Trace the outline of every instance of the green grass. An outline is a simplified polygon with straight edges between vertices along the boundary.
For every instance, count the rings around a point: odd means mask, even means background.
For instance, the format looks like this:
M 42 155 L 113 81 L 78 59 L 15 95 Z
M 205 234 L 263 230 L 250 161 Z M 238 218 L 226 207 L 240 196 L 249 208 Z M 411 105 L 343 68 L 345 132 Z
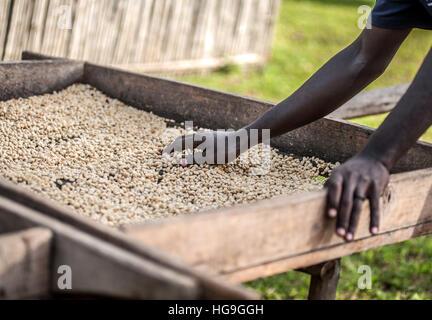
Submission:
M 374 1 L 344 0 L 286 0 L 283 1 L 277 26 L 272 56 L 268 64 L 261 70 L 245 73 L 238 67 L 230 66 L 206 76 L 193 76 L 179 77 L 180 80 L 276 102 L 283 100 L 293 92 L 333 55 L 353 41 L 360 31 L 357 27 L 357 9 L 359 5 L 366 4 L 373 5 Z M 341 278 L 337 299 L 432 299 L 432 237 L 418 239 L 357 254 L 343 259 Z M 385 74 L 368 87 L 377 88 L 409 82 L 414 76 L 432 43 L 432 32 L 415 30 L 401 48 Z M 247 285 L 259 291 L 268 299 L 302 299 L 307 298 L 308 276 L 297 272 L 289 272 L 284 274 L 252 282 Z M 368 265 L 372 268 L 373 279 L 372 290 L 358 290 L 357 282 L 360 275 L 356 272 L 361 265 Z M 352 121 L 377 128 L 386 115 L 381 115 L 356 119 Z M 432 130 L 424 135 L 425 140 L 432 141 Z

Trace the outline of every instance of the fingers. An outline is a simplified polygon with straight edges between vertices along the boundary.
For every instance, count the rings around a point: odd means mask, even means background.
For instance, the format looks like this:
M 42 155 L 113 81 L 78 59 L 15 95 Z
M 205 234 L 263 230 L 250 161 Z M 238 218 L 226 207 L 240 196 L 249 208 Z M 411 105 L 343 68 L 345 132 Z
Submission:
M 368 198 L 370 205 L 370 232 L 374 235 L 378 233 L 379 229 L 379 204 L 380 194 L 379 189 L 375 181 L 370 182 L 366 179 L 359 177 L 354 174 L 342 174 L 336 173 L 330 178 L 326 184 L 328 190 L 327 199 L 327 215 L 333 219 L 337 215 L 336 233 L 347 241 L 352 241 L 354 237 L 359 221 L 364 201 Z
M 339 236 L 343 237 L 346 235 L 349 223 L 351 211 L 352 211 L 353 203 L 354 192 L 356 187 L 356 178 L 354 174 L 349 174 L 344 180 L 343 185 L 343 189 L 338 211 L 336 231 Z
M 196 134 L 192 134 L 190 135 L 182 136 L 177 138 L 170 144 L 166 146 L 163 150 L 163 154 L 172 154 L 175 152 L 181 152 L 185 150 L 191 150 L 197 147 L 206 140 L 206 136 L 204 135 Z
M 188 155 L 186 155 L 186 156 L 180 159 L 180 163 L 179 164 L 183 167 L 190 166 L 195 164 L 194 155 L 192 154 Z
M 350 217 L 348 231 L 345 237 L 346 241 L 352 241 L 354 238 L 360 216 L 364 201 L 366 199 L 366 195 L 368 190 L 369 184 L 366 180 L 360 179 L 355 190 L 354 195 L 353 205 Z
M 375 235 L 378 233 L 379 229 L 379 221 L 380 217 L 379 210 L 379 204 L 380 194 L 377 186 L 374 182 L 371 187 L 369 200 L 370 204 L 371 219 L 370 220 L 370 230 L 371 234 Z
M 327 213 L 330 218 L 336 218 L 340 200 L 341 194 L 342 194 L 343 180 L 342 176 L 335 173 L 326 183 L 326 185 L 325 185 L 328 190 L 327 197 Z

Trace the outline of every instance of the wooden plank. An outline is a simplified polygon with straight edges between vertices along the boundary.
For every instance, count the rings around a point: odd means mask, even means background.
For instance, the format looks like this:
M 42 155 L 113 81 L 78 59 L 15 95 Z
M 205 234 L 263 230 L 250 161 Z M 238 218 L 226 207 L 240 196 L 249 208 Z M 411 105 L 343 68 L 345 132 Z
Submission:
M 194 0 L 184 0 L 182 11 L 182 24 L 180 28 L 178 38 L 179 36 L 179 44 L 178 42 L 175 58 L 175 60 L 181 60 L 190 59 L 192 43 L 191 42 L 193 35 L 193 19 L 196 3 Z M 141 61 L 146 61 L 145 59 Z
M 46 16 L 44 18 L 44 28 L 42 32 L 42 41 L 41 45 L 40 52 L 45 53 L 49 53 L 54 55 L 54 49 L 55 45 L 58 40 L 55 35 L 58 25 L 57 25 L 59 17 L 57 12 L 59 5 L 59 0 L 52 0 L 47 3 L 47 8 L 44 8 Z
M 145 51 L 143 59 L 150 62 L 154 61 L 157 53 L 157 49 L 158 37 L 160 29 L 160 20 L 164 4 L 164 1 L 160 1 L 154 0 L 153 2 L 151 14 L 149 23 L 148 28 Z
M 55 242 L 52 253 L 53 259 L 51 267 L 53 271 L 50 278 L 52 292 L 80 295 L 83 294 L 97 296 L 137 299 L 186 299 L 197 298 L 199 294 L 198 284 L 194 279 L 142 258 L 121 248 L 101 240 L 72 227 L 45 216 L 5 198 L 0 197 L 0 232 L 21 227 L 42 227 L 50 229 L 55 236 Z M 58 276 L 57 271 L 60 266 L 69 266 L 72 272 L 72 289 L 65 292 L 57 286 Z
M 269 11 L 267 15 L 266 28 L 264 28 L 265 32 L 263 38 L 263 42 L 262 49 L 260 52 L 266 60 L 270 58 L 272 49 L 272 44 L 274 36 L 274 31 L 278 17 L 279 8 L 282 0 L 271 0 L 270 3 L 271 11 Z
M 392 110 L 407 90 L 410 84 L 401 85 L 365 91 L 357 95 L 341 107 L 328 116 L 332 118 L 347 119 L 377 114 L 388 112 Z
M 30 32 L 29 37 L 28 50 L 39 51 L 41 50 L 47 16 L 46 15 L 49 2 L 48 0 L 36 0 L 35 3 L 33 12 Z
M 125 17 L 122 21 L 119 32 L 122 36 L 119 37 L 115 52 L 113 54 L 113 58 L 112 63 L 131 63 L 135 53 L 136 41 L 139 25 L 144 21 L 140 21 L 141 7 L 143 5 L 143 1 L 132 0 L 126 3 L 125 13 Z M 97 47 L 95 51 L 101 51 Z
M 14 98 L 23 97 L 47 93 L 62 89 L 80 80 L 83 74 L 83 64 L 78 62 L 59 60 L 53 60 L 51 61 L 34 61 L 6 62 L 0 63 L 0 102 Z
M 367 202 L 363 209 L 355 242 L 347 244 L 335 234 L 335 221 L 325 217 L 326 191 L 280 197 L 248 205 L 213 211 L 207 213 L 173 219 L 167 219 L 156 223 L 140 226 L 125 226 L 124 231 L 134 238 L 180 258 L 186 263 L 228 276 L 231 280 L 242 281 L 315 264 L 379 246 L 403 241 L 420 235 L 432 232 L 432 168 L 392 176 L 391 181 L 382 198 L 381 213 L 381 226 L 379 235 L 372 237 L 369 233 L 369 219 Z M 273 262 L 284 267 L 272 267 Z
M 137 108 L 153 112 L 158 115 L 174 119 L 180 122 L 187 120 L 193 121 L 195 125 L 212 129 L 238 129 L 252 122 L 265 112 L 274 106 L 274 104 L 260 100 L 179 82 L 114 69 L 86 63 L 84 81 L 109 95 Z M 328 118 L 324 118 L 315 122 L 272 140 L 272 145 L 284 151 L 303 156 L 315 156 L 330 162 L 344 162 L 362 150 L 367 141 L 374 130 L 370 128 L 345 121 Z M 429 143 L 419 142 L 395 165 L 394 172 L 426 168 L 432 166 L 432 147 Z
M 87 0 L 77 0 L 75 8 L 75 18 L 74 25 L 71 36 L 70 40 L 70 44 L 69 48 L 68 57 L 76 59 L 82 59 L 83 55 L 83 51 L 85 44 L 86 39 L 84 35 L 86 35 L 87 28 L 87 23 L 89 16 L 91 3 Z
M 0 178 L 0 195 L 5 198 L 12 199 L 17 205 L 20 204 L 44 214 L 46 219 L 48 217 L 55 220 L 60 223 L 64 223 L 79 231 L 77 237 L 82 233 L 89 234 L 99 240 L 124 249 L 133 254 L 158 265 L 158 267 L 166 268 L 186 277 L 190 277 L 199 283 L 199 298 L 204 299 L 256 299 L 258 295 L 249 290 L 236 286 L 230 284 L 225 280 L 218 278 L 210 277 L 187 266 L 177 260 L 170 257 L 152 248 L 137 242 L 118 231 L 96 223 L 90 219 L 79 216 L 69 209 L 51 200 L 36 195 L 17 185 L 11 183 Z M 33 225 L 24 220 L 16 221 L 5 218 L 3 225 L 0 214 L 0 233 L 4 227 L 4 230 L 11 231 L 21 228 L 32 227 Z
M 38 228 L 34 228 L 23 231 L 7 234 L 0 235 L 0 299 L 26 299 L 47 296 L 50 290 L 50 258 L 51 252 L 52 234 L 49 229 Z
M 9 20 L 10 6 L 11 0 L 3 0 L 5 1 L 0 1 L 0 57 L 1 61 L 3 59 L 4 49 L 5 40 L 7 35 Z
M 34 5 L 34 1 L 22 0 L 13 0 L 13 10 L 11 18 L 9 32 L 7 36 L 7 41 L 5 51 L 5 60 L 17 60 L 23 50 L 27 49 L 31 24 L 31 19 Z
M 300 268 L 306 264 L 314 265 L 315 261 L 322 261 L 337 258 L 340 256 L 347 256 L 352 254 L 358 252 L 358 246 L 361 246 L 363 251 L 395 243 L 429 234 L 431 234 L 432 222 L 421 223 L 421 224 L 408 227 L 404 229 L 384 234 L 377 239 L 373 237 L 363 239 L 359 239 L 342 247 L 329 248 L 324 251 L 318 251 L 313 253 L 309 253 L 296 257 L 290 257 L 240 270 L 224 275 L 228 280 L 240 283 L 285 272 L 285 271 Z
M 182 74 L 201 71 L 202 72 L 215 70 L 226 65 L 227 61 L 226 58 L 213 58 L 209 57 L 198 60 L 181 60 L 150 63 L 139 63 L 117 64 L 112 65 L 113 67 L 140 73 L 153 74 L 159 75 L 164 73 L 175 74 Z M 244 55 L 234 56 L 230 57 L 230 62 L 236 64 L 240 64 L 245 68 L 261 65 L 263 61 L 260 56 L 253 54 L 246 54 Z

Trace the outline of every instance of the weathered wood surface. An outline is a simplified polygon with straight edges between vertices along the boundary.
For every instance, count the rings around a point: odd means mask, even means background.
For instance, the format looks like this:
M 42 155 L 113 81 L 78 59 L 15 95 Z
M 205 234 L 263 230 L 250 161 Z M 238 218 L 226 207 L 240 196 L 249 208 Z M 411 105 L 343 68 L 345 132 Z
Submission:
M 55 245 L 53 246 L 51 271 L 51 290 L 55 292 L 64 293 L 98 295 L 108 297 L 147 299 L 171 299 L 175 298 L 186 299 L 197 298 L 199 294 L 199 288 L 196 281 L 192 278 L 178 273 L 155 263 L 145 260 L 134 254 L 78 230 L 0 196 L 0 232 L 10 229 L 42 226 L 49 229 L 53 232 Z M 57 271 L 60 266 L 69 266 L 72 271 L 72 289 L 68 292 L 61 291 L 57 285 L 58 276 Z
M 337 289 L 341 267 L 339 259 L 320 264 L 314 267 L 319 269 L 319 273 L 311 275 L 308 297 L 308 300 L 334 300 L 336 296 Z
M 125 72 L 86 63 L 83 80 L 112 96 L 136 107 L 152 111 L 158 114 L 181 121 L 186 120 L 195 120 L 198 125 L 216 128 L 240 127 L 274 105 L 270 103 L 199 87 L 162 79 Z M 369 129 L 342 121 L 324 119 L 275 140 L 275 144 L 285 150 L 298 154 L 320 156 L 324 159 L 332 161 L 342 161 L 359 150 L 373 131 Z M 270 261 L 261 261 L 243 268 L 224 271 L 227 277 L 236 281 L 242 281 L 310 265 L 339 257 L 340 249 L 348 254 L 356 251 L 352 244 L 348 244 L 335 251 L 332 246 L 323 252 L 304 253 L 297 256 L 282 256 Z M 158 260 L 158 255 L 152 250 L 142 250 L 139 245 L 131 243 L 130 238 L 109 234 L 92 224 L 81 222 L 74 218 L 72 213 L 49 202 L 41 201 L 27 194 L 23 196 L 21 192 L 12 191 L 5 187 L 2 192 L 9 193 L 14 197 L 20 197 L 23 204 L 31 203 L 45 213 L 58 219 L 67 220 L 79 226 L 80 229 L 89 231 L 101 238 L 113 241 L 117 244 L 126 245 L 128 249 Z M 431 164 L 431 149 L 429 144 L 418 143 L 399 164 L 398 170 L 408 170 L 426 167 Z M 410 226 L 403 230 L 392 230 L 381 244 L 392 243 L 411 236 L 408 232 L 415 227 Z M 313 213 L 319 204 L 323 206 L 324 196 L 319 194 L 310 194 L 297 199 L 301 202 L 310 201 L 309 197 L 316 197 L 311 200 Z M 280 214 L 279 208 L 265 207 L 269 204 L 263 201 L 261 209 L 254 207 L 235 208 L 226 210 L 226 215 L 244 210 L 269 210 Z M 289 211 L 297 206 L 309 211 L 302 203 L 293 204 L 288 202 Z M 363 249 L 374 244 L 366 238 L 361 240 Z M 430 231 L 425 223 L 422 228 L 416 230 L 415 235 Z M 222 226 L 226 222 L 222 219 L 215 221 Z M 199 265 L 205 269 L 209 266 L 204 263 Z M 274 203 L 285 203 L 283 199 Z M 233 220 L 227 219 L 227 223 Z
M 174 119 L 179 122 L 186 121 L 193 121 L 197 126 L 213 129 L 238 129 L 250 123 L 275 105 L 268 102 L 188 84 L 114 69 L 90 64 L 85 64 L 84 81 L 109 95 L 135 107 L 152 112 L 161 116 Z M 304 156 L 315 156 L 331 162 L 344 162 L 360 151 L 364 146 L 374 130 L 370 128 L 340 120 L 325 118 L 272 140 L 272 145 L 277 147 L 284 151 Z M 419 142 L 395 165 L 394 172 L 422 169 L 432 166 L 432 148 L 429 143 Z
M 240 282 L 281 272 L 292 269 L 296 269 L 334 259 L 371 248 L 398 242 L 432 232 L 432 168 L 393 176 L 391 182 L 382 199 L 381 229 L 378 236 L 369 235 L 369 212 L 366 202 L 363 209 L 355 242 L 346 243 L 334 234 L 335 222 L 324 216 L 326 191 L 303 194 L 289 197 L 285 196 L 245 206 L 240 206 L 210 213 L 184 217 L 141 226 L 125 226 L 125 232 L 136 239 L 180 258 L 185 262 L 221 274 L 232 280 Z
M 50 291 L 50 262 L 51 254 L 52 234 L 49 229 L 38 228 L 34 228 L 23 231 L 7 234 L 0 235 L 0 299 L 25 299 L 39 297 L 48 295 Z
M 22 205 L 42 213 L 46 217 L 43 219 L 53 219 L 58 223 L 65 224 L 74 229 L 78 238 L 82 234 L 85 239 L 89 234 L 96 239 L 98 243 L 108 243 L 113 246 L 121 248 L 132 254 L 144 259 L 151 264 L 155 264 L 157 268 L 171 270 L 174 274 L 179 274 L 179 278 L 185 277 L 192 279 L 198 283 L 199 291 L 199 298 L 206 299 L 254 299 L 258 297 L 254 292 L 240 287 L 229 284 L 226 280 L 207 276 L 201 273 L 155 249 L 142 244 L 116 230 L 104 226 L 74 213 L 69 209 L 55 202 L 36 195 L 28 191 L 21 187 L 0 178 L 0 196 L 11 199 L 18 205 Z M 2 219 L 0 211 L 0 233 L 2 230 L 11 231 L 26 227 L 32 227 L 35 223 L 28 223 L 26 219 L 20 220 L 20 223 L 16 223 L 15 219 L 8 220 L 7 216 Z M 70 246 L 71 241 L 65 242 L 66 246 Z M 46 225 L 47 221 L 43 220 L 42 225 Z M 89 253 L 90 259 L 93 256 Z M 36 223 L 37 226 L 42 223 Z
M 206 73 L 226 65 L 227 63 L 227 59 L 222 57 L 218 57 L 214 58 L 208 58 L 196 60 L 187 60 L 171 61 L 152 63 L 119 64 L 113 65 L 113 67 L 140 73 L 153 74 L 161 75 L 162 74 L 184 74 L 193 72 Z M 229 62 L 232 64 L 236 64 L 244 66 L 244 71 L 264 64 L 265 60 L 262 56 L 255 54 L 245 54 L 243 55 L 238 55 L 231 58 Z
M 348 119 L 370 115 L 384 113 L 392 110 L 407 90 L 410 84 L 401 85 L 365 91 L 357 95 L 341 107 L 329 115 L 330 118 L 343 119 Z
M 71 61 L 54 60 L 52 61 L 26 61 L 4 62 L 0 63 L 0 101 L 3 101 L 20 97 L 24 98 L 30 96 L 53 92 L 64 88 L 72 84 L 81 80 L 83 73 L 83 63 Z

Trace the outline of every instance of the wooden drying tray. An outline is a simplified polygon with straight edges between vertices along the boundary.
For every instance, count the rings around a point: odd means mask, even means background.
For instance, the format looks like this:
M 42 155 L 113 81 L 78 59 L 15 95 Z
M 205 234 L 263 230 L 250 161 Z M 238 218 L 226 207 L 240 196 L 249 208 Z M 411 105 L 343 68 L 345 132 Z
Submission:
M 336 290 L 339 269 L 338 258 L 375 247 L 395 243 L 432 232 L 432 218 L 430 192 L 432 169 L 424 169 L 432 166 L 432 146 L 426 143 L 418 142 L 396 166 L 389 185 L 382 199 L 381 233 L 372 237 L 368 231 L 368 210 L 366 204 L 361 215 L 356 241 L 348 244 L 334 235 L 334 221 L 327 220 L 324 215 L 325 191 L 305 193 L 301 195 L 280 197 L 276 199 L 260 201 L 253 204 L 178 217 L 138 226 L 123 226 L 124 235 L 98 225 L 94 222 L 74 215 L 69 209 L 25 191 L 20 187 L 2 181 L 0 189 L 0 196 L 15 200 L 15 205 L 30 207 L 38 213 L 63 222 L 91 236 L 121 247 L 126 244 L 126 249 L 139 253 L 153 261 L 157 261 L 153 254 L 164 258 L 164 264 L 188 274 L 211 292 L 212 285 L 219 284 L 226 290 L 229 286 L 204 274 L 220 275 L 234 282 L 242 282 L 294 269 L 300 269 L 312 275 L 310 298 L 333 298 Z M 211 128 L 240 128 L 253 120 L 274 105 L 267 102 L 182 83 L 118 70 L 87 63 L 43 57 L 33 53 L 24 53 L 22 58 L 35 60 L 0 64 L 0 100 L 46 93 L 61 89 L 76 82 L 86 83 L 127 104 L 178 121 L 192 120 L 196 126 Z M 325 118 L 273 140 L 273 145 L 285 151 L 303 156 L 316 156 L 329 162 L 345 161 L 360 151 L 374 130 L 341 120 Z M 166 257 L 165 252 L 180 260 L 191 268 Z M 249 295 L 237 288 L 229 288 L 237 294 Z

